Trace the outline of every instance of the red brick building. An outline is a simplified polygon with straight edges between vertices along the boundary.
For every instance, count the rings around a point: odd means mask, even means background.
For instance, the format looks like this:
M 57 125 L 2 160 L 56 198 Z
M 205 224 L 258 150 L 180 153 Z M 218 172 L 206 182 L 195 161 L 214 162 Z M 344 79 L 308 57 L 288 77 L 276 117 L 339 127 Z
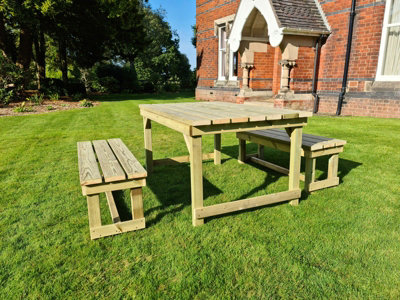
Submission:
M 400 0 L 381 1 L 377 0 L 197 0 L 197 80 L 196 98 L 200 100 L 243 102 L 258 100 L 273 102 L 275 106 L 317 111 L 321 113 L 384 117 L 400 117 Z

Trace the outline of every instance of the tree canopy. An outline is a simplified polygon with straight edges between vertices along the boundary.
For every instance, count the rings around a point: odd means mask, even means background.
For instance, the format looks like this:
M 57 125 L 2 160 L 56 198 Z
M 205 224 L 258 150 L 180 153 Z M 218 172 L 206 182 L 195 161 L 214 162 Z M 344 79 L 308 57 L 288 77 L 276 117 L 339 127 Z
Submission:
M 39 89 L 46 80 L 46 70 L 60 70 L 64 84 L 68 82 L 68 77 L 72 70 L 78 70 L 84 78 L 96 64 L 117 63 L 117 68 L 127 66 L 133 72 L 138 74 L 139 80 L 151 80 L 155 82 L 168 81 L 178 78 L 190 78 L 190 66 L 186 57 L 179 50 L 179 39 L 176 33 L 172 31 L 165 19 L 165 14 L 162 10 L 153 11 L 145 0 L 0 0 L 0 53 L 5 60 L 12 63 L 21 70 L 24 79 L 23 83 L 26 88 L 32 80 L 32 74 L 36 73 Z

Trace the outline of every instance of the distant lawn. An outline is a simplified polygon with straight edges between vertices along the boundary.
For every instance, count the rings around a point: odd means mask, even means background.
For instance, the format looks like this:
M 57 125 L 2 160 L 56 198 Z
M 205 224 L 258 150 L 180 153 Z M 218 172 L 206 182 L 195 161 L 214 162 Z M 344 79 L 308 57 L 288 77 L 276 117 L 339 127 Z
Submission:
M 194 101 L 192 94 L 171 94 L 158 96 L 108 96 L 100 106 L 87 109 L 28 116 L 0 118 L 0 299 L 37 298 L 65 299 L 126 298 L 149 299 L 307 298 L 400 299 L 400 120 L 353 117 L 311 117 L 305 132 L 348 140 L 339 165 L 340 186 L 305 195 L 298 207 L 282 204 L 209 219 L 204 226 L 193 228 L 191 221 L 189 164 L 156 168 L 144 190 L 144 205 L 147 229 L 90 242 L 86 201 L 79 187 L 76 141 L 121 137 L 140 161 L 144 161 L 142 120 L 138 104 Z M 212 161 L 204 162 L 205 204 L 218 203 L 285 189 L 289 180 L 286 176 L 251 165 L 237 164 L 237 141 L 234 134 L 225 134 L 223 138 L 223 164 L 215 167 Z M 155 124 L 153 134 L 155 159 L 187 154 L 181 134 Z M 265 149 L 265 156 L 279 164 L 288 165 L 288 154 Z M 118 205 L 124 209 L 122 216 L 129 218 L 129 200 L 122 196 Z M 213 139 L 209 135 L 204 140 L 204 152 L 212 151 Z M 102 208 L 104 221 L 111 221 L 103 196 Z M 317 165 L 319 177 L 327 173 L 324 161 Z M 257 148 L 253 145 L 247 145 L 250 151 Z

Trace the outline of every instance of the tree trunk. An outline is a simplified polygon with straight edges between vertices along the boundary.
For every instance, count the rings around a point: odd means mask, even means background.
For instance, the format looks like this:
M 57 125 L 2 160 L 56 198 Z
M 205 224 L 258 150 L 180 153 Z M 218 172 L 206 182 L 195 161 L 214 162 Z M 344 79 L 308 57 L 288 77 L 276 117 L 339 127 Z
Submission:
M 20 31 L 20 41 L 18 50 L 17 65 L 18 66 L 23 70 L 24 76 L 24 89 L 29 84 L 30 78 L 29 69 L 32 58 L 32 48 L 33 40 L 32 31 L 27 27 L 23 26 Z
M 15 46 L 12 39 L 6 29 L 5 24 L 5 20 L 3 15 L 0 11 L 0 50 L 3 55 L 15 63 L 16 61 L 16 51 Z
M 46 54 L 45 40 L 44 33 L 42 26 L 41 27 L 38 35 L 35 39 L 35 50 L 37 67 L 38 89 L 39 89 L 43 88 L 45 79 L 46 79 L 46 64 L 45 60 Z
M 0 49 L 2 52 L 4 56 L 8 57 L 7 52 L 7 36 L 6 32 L 4 19 L 2 14 L 0 12 Z
M 62 80 L 65 86 L 65 88 L 68 82 L 68 71 L 67 56 L 66 45 L 65 40 L 61 38 L 59 42 L 59 51 L 60 63 L 62 75 Z

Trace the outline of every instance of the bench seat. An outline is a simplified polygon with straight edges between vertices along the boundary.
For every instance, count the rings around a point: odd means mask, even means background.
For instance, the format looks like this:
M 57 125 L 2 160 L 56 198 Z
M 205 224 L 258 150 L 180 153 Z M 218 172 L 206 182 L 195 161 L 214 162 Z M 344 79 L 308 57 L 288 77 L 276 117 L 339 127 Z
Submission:
M 339 184 L 339 179 L 337 175 L 339 158 L 338 155 L 343 151 L 346 141 L 338 139 L 330 138 L 308 134 L 303 134 L 302 139 L 302 147 L 301 154 L 305 159 L 306 165 L 305 174 L 299 178 L 305 181 L 305 191 L 310 192 L 324 188 L 335 186 Z M 290 152 L 290 138 L 285 130 L 275 129 L 260 130 L 237 133 L 237 137 L 241 143 L 248 141 L 258 144 L 258 153 L 249 157 L 250 160 L 254 162 L 274 170 L 286 174 L 290 173 L 288 169 L 282 167 L 264 160 L 263 151 L 264 146 L 287 152 Z M 315 175 L 316 157 L 329 156 L 327 179 L 318 181 L 315 180 Z M 246 153 L 240 153 L 240 157 L 246 158 Z M 239 151 L 244 152 L 246 147 L 240 147 Z
M 82 195 L 87 196 L 90 233 L 92 239 L 108 236 L 139 229 L 145 228 L 145 221 L 143 211 L 142 189 L 146 184 L 147 172 L 122 141 L 121 139 L 110 139 L 108 140 L 86 141 L 77 143 L 80 184 L 82 189 Z M 112 192 L 125 189 L 130 189 L 132 212 L 132 220 L 121 222 Z M 109 225 L 101 225 L 101 219 L 99 197 L 99 193 L 105 193 L 113 224 Z

